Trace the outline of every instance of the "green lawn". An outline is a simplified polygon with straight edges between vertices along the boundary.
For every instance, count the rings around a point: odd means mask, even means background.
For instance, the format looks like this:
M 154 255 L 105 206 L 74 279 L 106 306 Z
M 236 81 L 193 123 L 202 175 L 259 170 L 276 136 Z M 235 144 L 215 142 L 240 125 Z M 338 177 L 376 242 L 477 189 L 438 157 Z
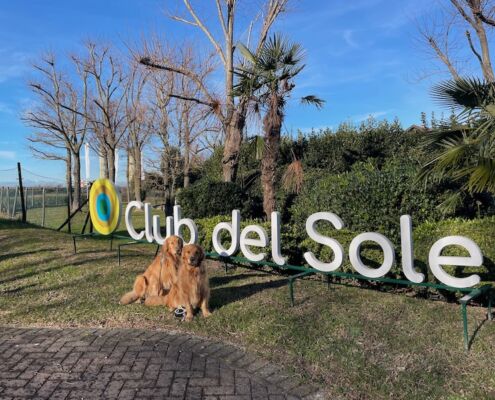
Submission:
M 416 298 L 406 293 L 392 294 L 358 288 L 334 286 L 329 290 L 321 283 L 309 280 L 296 283 L 296 307 L 289 308 L 286 280 L 280 276 L 242 269 L 231 270 L 227 275 L 218 265 L 209 264 L 213 316 L 208 319 L 195 319 L 191 324 L 178 321 L 167 311 L 160 308 L 147 308 L 143 305 L 120 306 L 117 301 L 123 293 L 131 288 L 134 277 L 147 266 L 154 252 L 154 246 L 128 247 L 121 267 L 117 266 L 115 252 L 108 251 L 108 243 L 100 240 L 80 241 L 78 255 L 72 254 L 70 235 L 0 220 L 0 325 L 45 326 L 133 327 L 185 331 L 208 337 L 220 338 L 248 349 L 274 362 L 284 365 L 303 380 L 315 382 L 328 390 L 328 399 L 495 399 L 495 323 L 485 321 L 486 309 L 473 307 L 469 309 L 470 328 L 481 324 L 469 353 L 463 350 L 459 305 Z

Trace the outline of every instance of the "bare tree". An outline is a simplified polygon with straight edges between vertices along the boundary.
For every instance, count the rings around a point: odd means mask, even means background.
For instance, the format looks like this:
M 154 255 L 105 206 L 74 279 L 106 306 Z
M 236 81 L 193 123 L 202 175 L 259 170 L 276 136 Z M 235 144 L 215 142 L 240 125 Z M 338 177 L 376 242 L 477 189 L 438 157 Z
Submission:
M 221 103 L 211 94 L 206 86 L 197 84 L 203 98 L 194 97 L 189 99 L 195 103 L 210 106 L 222 125 L 225 138 L 224 143 L 224 152 L 222 160 L 223 180 L 229 182 L 236 180 L 241 146 L 248 108 L 248 99 L 241 97 L 236 100 L 233 92 L 234 78 L 234 58 L 235 44 L 238 39 L 235 36 L 235 25 L 237 0 L 215 0 L 217 15 L 217 25 L 221 32 L 220 38 L 215 37 L 213 28 L 209 26 L 189 0 L 182 0 L 188 16 L 184 17 L 176 15 L 171 17 L 175 20 L 196 27 L 201 30 L 210 42 L 223 67 L 225 75 L 225 102 Z M 267 0 L 262 12 L 264 16 L 262 25 L 259 32 L 257 49 L 261 48 L 265 42 L 269 31 L 279 14 L 285 10 L 288 0 Z M 164 69 L 182 74 L 198 84 L 197 76 L 190 71 L 177 69 L 167 64 L 158 64 L 148 57 L 144 57 L 142 62 L 152 67 Z M 258 13 L 248 28 L 250 40 L 254 22 L 260 17 Z
M 91 101 L 87 108 L 86 117 L 90 124 L 92 133 L 96 140 L 92 147 L 103 160 L 102 171 L 103 176 L 115 182 L 115 153 L 121 142 L 131 121 L 126 117 L 126 92 L 129 87 L 128 80 L 122 61 L 113 54 L 109 46 L 101 45 L 91 42 L 86 43 L 87 56 L 83 58 L 75 58 L 81 69 L 87 73 L 91 91 Z
M 141 179 L 142 173 L 141 168 L 142 162 L 141 158 L 144 147 L 153 133 L 155 125 L 156 108 L 151 107 L 147 99 L 147 87 L 149 72 L 145 70 L 137 64 L 133 62 L 128 81 L 128 87 L 126 91 L 126 105 L 125 112 L 127 128 L 127 133 L 126 137 L 128 158 L 130 168 L 129 173 L 128 181 L 133 183 L 129 185 L 134 191 L 133 198 L 138 201 L 142 201 L 141 196 L 142 190 Z
M 199 58 L 193 49 L 192 45 L 185 44 L 174 47 L 165 45 L 155 38 L 142 45 L 149 58 L 146 65 L 156 65 L 161 69 L 160 73 L 152 72 L 150 80 L 154 92 L 153 103 L 156 110 L 156 135 L 159 139 L 161 156 L 157 166 L 161 170 L 165 195 L 165 203 L 169 204 L 175 193 L 181 174 L 185 188 L 189 185 L 191 168 L 201 152 L 209 148 L 210 143 L 215 141 L 214 137 L 218 131 L 215 115 L 219 107 L 214 93 L 207 88 L 207 82 L 211 73 L 215 70 L 215 65 L 211 62 L 212 57 Z
M 489 82 L 495 82 L 495 76 L 491 60 L 489 44 L 486 27 L 491 28 L 495 22 L 491 18 L 493 11 L 492 0 L 449 0 L 450 8 L 443 12 L 443 19 L 440 24 L 424 23 L 419 27 L 420 35 L 423 40 L 447 69 L 454 79 L 460 79 L 459 58 L 452 54 L 451 49 L 464 43 L 463 47 L 471 59 L 475 59 L 481 69 L 484 79 Z M 463 39 L 456 35 L 462 30 Z
M 38 105 L 32 109 L 25 112 L 22 118 L 26 124 L 37 130 L 28 138 L 32 144 L 30 147 L 35 154 L 46 159 L 58 160 L 63 159 L 66 164 L 66 181 L 68 193 L 72 193 L 72 182 L 74 182 L 74 192 L 72 208 L 78 208 L 81 203 L 81 176 L 80 172 L 81 166 L 80 154 L 88 129 L 87 121 L 84 117 L 84 111 L 87 105 L 87 74 L 82 72 L 80 76 L 82 81 L 77 84 L 72 83 L 67 74 L 62 72 L 53 54 L 46 54 L 41 61 L 33 66 L 41 78 L 28 84 L 38 100 Z M 63 156 L 59 150 L 63 150 Z

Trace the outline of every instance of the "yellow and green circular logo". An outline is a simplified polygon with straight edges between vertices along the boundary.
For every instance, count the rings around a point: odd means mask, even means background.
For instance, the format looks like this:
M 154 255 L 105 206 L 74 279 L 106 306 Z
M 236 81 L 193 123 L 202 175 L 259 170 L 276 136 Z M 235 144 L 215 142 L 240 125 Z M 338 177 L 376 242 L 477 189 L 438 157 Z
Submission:
M 97 232 L 103 235 L 108 235 L 114 232 L 117 228 L 119 226 L 121 213 L 121 199 L 113 183 L 107 179 L 98 179 L 92 184 L 89 199 L 89 207 L 91 220 L 94 227 Z

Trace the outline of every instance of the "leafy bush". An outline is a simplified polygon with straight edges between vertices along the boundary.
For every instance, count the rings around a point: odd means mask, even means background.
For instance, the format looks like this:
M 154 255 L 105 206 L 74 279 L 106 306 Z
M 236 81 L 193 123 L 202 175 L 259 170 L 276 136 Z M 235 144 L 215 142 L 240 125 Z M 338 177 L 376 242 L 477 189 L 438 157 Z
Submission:
M 181 205 L 184 215 L 190 218 L 200 218 L 228 214 L 234 209 L 243 209 L 247 197 L 239 185 L 234 183 L 222 182 L 202 181 L 187 188 L 180 191 L 177 196 L 177 202 Z
M 353 164 L 366 161 L 380 167 L 388 160 L 395 158 L 419 161 L 425 157 L 418 145 L 421 135 L 403 130 L 399 122 L 377 121 L 371 118 L 356 127 L 349 124 L 342 124 L 335 132 L 329 129 L 310 134 L 306 141 L 303 161 L 306 168 L 323 170 L 327 173 L 337 174 L 350 170 Z
M 320 211 L 328 211 L 333 212 L 340 216 L 344 222 L 346 228 L 356 231 L 367 231 L 371 230 L 381 232 L 389 236 L 392 240 L 397 239 L 399 232 L 399 216 L 405 214 L 410 214 L 417 223 L 427 220 L 434 220 L 442 216 L 437 206 L 442 200 L 442 190 L 438 187 L 423 188 L 415 183 L 416 172 L 414 168 L 393 163 L 385 166 L 381 171 L 369 164 L 360 163 L 354 166 L 352 171 L 337 175 L 314 175 L 312 179 L 307 180 L 302 193 L 291 208 L 294 223 L 302 228 L 307 217 L 313 213 Z

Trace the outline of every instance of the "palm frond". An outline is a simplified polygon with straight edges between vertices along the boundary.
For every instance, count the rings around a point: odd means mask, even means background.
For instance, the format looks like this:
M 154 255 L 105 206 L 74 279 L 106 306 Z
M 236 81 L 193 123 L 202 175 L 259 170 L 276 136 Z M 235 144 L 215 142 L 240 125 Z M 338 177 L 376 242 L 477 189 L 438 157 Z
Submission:
M 325 100 L 321 99 L 314 95 L 309 95 L 301 98 L 301 103 L 304 104 L 308 104 L 316 106 L 317 109 L 321 109 L 323 106 L 325 102 Z
M 495 101 L 494 92 L 494 84 L 485 82 L 477 78 L 464 78 L 453 80 L 445 81 L 438 84 L 433 87 L 431 92 L 434 99 L 439 103 L 447 107 L 456 109 L 465 108 L 469 110 L 480 109 L 489 104 L 493 105 Z
M 301 160 L 295 159 L 287 168 L 283 175 L 282 180 L 283 187 L 286 192 L 291 193 L 299 194 L 302 189 L 304 178 L 304 172 Z

